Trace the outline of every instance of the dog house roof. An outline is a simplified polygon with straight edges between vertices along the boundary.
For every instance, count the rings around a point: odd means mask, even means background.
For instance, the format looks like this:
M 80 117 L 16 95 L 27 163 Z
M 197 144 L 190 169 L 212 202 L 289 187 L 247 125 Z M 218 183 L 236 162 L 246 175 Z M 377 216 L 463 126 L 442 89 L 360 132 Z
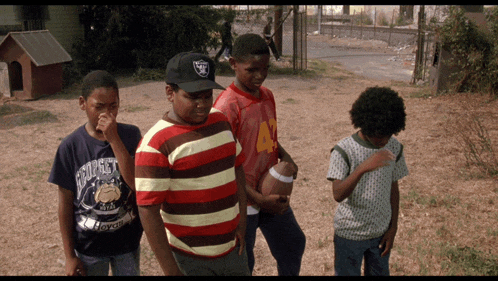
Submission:
M 39 31 L 12 32 L 8 33 L 0 42 L 0 49 L 9 36 L 24 50 L 36 66 L 41 66 L 71 61 L 72 59 L 70 56 L 48 30 L 37 30 Z

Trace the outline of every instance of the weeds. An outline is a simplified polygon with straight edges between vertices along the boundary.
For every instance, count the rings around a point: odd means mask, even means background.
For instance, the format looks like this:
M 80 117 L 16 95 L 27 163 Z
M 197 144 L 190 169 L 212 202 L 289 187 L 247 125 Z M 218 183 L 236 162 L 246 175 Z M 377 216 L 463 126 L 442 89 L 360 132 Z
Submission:
M 151 108 L 147 106 L 135 105 L 137 106 L 128 106 L 124 108 L 124 111 L 129 112 L 138 112 L 145 111 Z
M 329 239 L 328 241 L 328 237 L 327 235 L 323 241 L 321 240 L 323 239 L 319 238 L 318 243 L 318 248 L 322 248 L 328 245 L 330 241 Z
M 492 143 L 488 129 L 483 123 L 484 115 L 471 110 L 465 110 L 465 113 L 461 114 L 450 119 L 446 130 L 449 135 L 453 135 L 459 147 L 463 148 L 463 154 L 467 168 L 475 167 L 482 173 L 489 176 L 494 176 L 498 174 L 498 159 Z
M 20 111 L 15 111 L 14 114 L 10 114 L 5 116 L 0 116 L 0 129 L 6 129 L 11 128 L 16 126 L 20 126 L 34 124 L 50 122 L 57 122 L 58 120 L 56 116 L 50 112 L 45 110 L 37 111 L 32 110 L 24 112 L 22 110 L 18 108 L 14 110 L 21 110 L 22 113 L 15 114 Z
M 488 255 L 483 252 L 470 247 L 464 246 L 466 247 L 452 246 L 447 244 L 445 245 L 441 245 L 440 256 L 446 259 L 442 263 L 442 269 L 447 271 L 447 275 L 481 275 L 494 276 L 498 275 L 498 257 L 493 255 Z
M 289 98 L 287 99 L 281 103 L 285 104 L 294 104 L 298 103 L 298 101 L 292 98 Z
M 13 104 L 6 104 L 0 106 L 0 116 L 2 116 L 19 113 L 30 111 L 34 110 L 33 109 L 26 107 L 21 106 Z

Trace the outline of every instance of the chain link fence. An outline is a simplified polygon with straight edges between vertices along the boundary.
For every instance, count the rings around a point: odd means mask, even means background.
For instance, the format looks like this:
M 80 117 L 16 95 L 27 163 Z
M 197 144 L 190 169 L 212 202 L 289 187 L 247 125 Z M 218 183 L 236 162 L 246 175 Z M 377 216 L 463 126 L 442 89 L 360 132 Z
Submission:
M 299 11 L 304 8 L 297 6 L 281 6 L 282 10 L 281 19 L 278 23 L 275 20 L 275 10 L 274 6 L 268 6 L 268 8 L 239 10 L 233 26 L 233 32 L 235 37 L 247 33 L 253 33 L 258 34 L 264 37 L 263 29 L 267 25 L 269 16 L 273 20 L 271 33 L 275 42 L 279 34 L 275 34 L 276 28 L 282 27 L 281 49 L 278 43 L 277 44 L 282 60 L 291 62 L 294 70 L 305 70 L 307 67 L 307 46 L 306 42 L 307 34 L 307 19 L 305 11 Z M 296 19 L 293 17 L 297 14 Z M 294 12 L 295 8 L 298 12 Z M 272 55 L 272 60 L 275 59 Z

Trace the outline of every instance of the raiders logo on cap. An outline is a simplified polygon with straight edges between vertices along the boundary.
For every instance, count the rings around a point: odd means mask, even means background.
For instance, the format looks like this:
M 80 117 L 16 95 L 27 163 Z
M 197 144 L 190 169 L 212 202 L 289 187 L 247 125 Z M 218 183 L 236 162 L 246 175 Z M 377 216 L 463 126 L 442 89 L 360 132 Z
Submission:
M 209 63 L 203 60 L 198 60 L 200 61 L 193 61 L 193 65 L 195 70 L 198 75 L 205 78 L 208 77 L 209 73 Z
M 224 89 L 222 86 L 215 82 L 215 64 L 213 60 L 206 55 L 198 53 L 187 52 L 183 52 L 176 55 L 168 61 L 166 72 L 166 83 L 171 84 L 176 84 L 185 91 L 191 93 L 212 89 Z

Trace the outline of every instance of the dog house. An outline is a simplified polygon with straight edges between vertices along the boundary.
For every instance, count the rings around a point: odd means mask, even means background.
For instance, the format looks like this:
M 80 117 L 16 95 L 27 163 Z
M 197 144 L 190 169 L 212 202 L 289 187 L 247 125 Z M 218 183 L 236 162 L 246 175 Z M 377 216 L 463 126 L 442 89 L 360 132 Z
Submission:
M 8 33 L 0 42 L 0 64 L 7 65 L 7 75 L 5 72 L 5 67 L 0 67 L 0 77 L 5 77 L 8 75 L 8 79 L 2 79 L 0 81 L 9 80 L 9 86 L 3 85 L 1 89 L 9 89 L 8 91 L 3 90 L 3 96 L 12 96 L 21 99 L 35 99 L 45 95 L 50 95 L 62 91 L 63 78 L 62 64 L 72 60 L 70 56 L 47 29 L 37 31 L 15 32 Z

